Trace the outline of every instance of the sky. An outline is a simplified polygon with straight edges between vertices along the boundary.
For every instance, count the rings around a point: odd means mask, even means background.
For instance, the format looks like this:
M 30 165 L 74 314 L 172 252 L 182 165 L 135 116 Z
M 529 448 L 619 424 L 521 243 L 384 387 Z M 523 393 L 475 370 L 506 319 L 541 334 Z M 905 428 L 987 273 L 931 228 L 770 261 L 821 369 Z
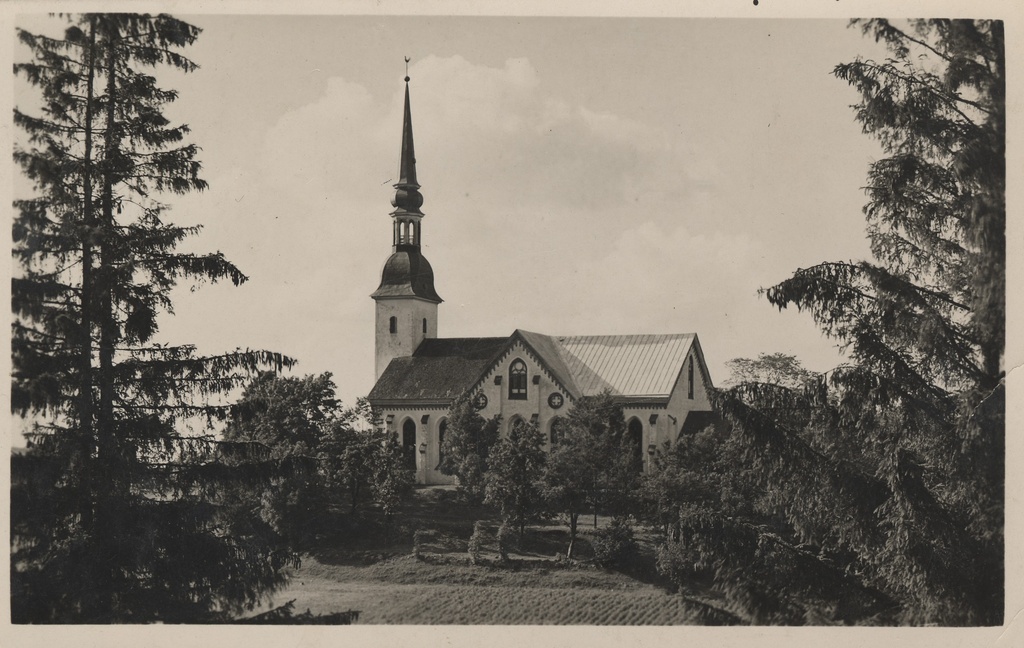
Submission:
M 423 251 L 434 267 L 441 337 L 506 335 L 519 328 L 551 334 L 698 333 L 716 383 L 727 379 L 726 360 L 777 351 L 796 354 L 810 369 L 825 370 L 840 362 L 834 342 L 823 339 L 807 314 L 779 313 L 757 292 L 816 262 L 867 257 L 862 209 L 865 172 L 880 151 L 853 120 L 854 91 L 830 75 L 834 65 L 875 47 L 842 21 L 658 20 L 654 19 L 193 17 L 204 32 L 189 54 L 203 67 L 174 84 L 182 96 L 173 113 L 192 127 L 211 190 L 173 203 L 182 221 L 205 224 L 195 249 L 222 251 L 251 277 L 245 287 L 215 286 L 176 294 L 176 316 L 161 327 L 169 341 L 193 340 L 209 353 L 238 346 L 278 350 L 299 359 L 298 374 L 331 371 L 346 403 L 368 392 L 373 383 L 373 292 L 390 249 L 390 203 L 399 163 L 404 60 L 408 56 L 419 182 L 424 196 Z
M 295 375 L 331 371 L 343 401 L 350 405 L 373 386 L 373 293 L 391 248 L 390 201 L 398 174 L 406 55 L 419 176 L 424 198 L 423 252 L 434 268 L 441 337 L 508 335 L 517 328 L 557 335 L 697 332 L 715 384 L 728 380 L 727 360 L 777 351 L 796 355 L 808 368 L 822 372 L 842 362 L 835 342 L 822 337 L 808 314 L 776 310 L 757 292 L 814 263 L 869 257 L 862 211 L 867 166 L 882 153 L 854 119 L 855 92 L 831 74 L 834 66 L 858 56 L 885 56 L 880 47 L 841 20 L 606 18 L 178 15 L 204 30 L 186 54 L 201 66 L 195 73 L 157 72 L 162 86 L 178 89 L 179 99 L 166 111 L 172 121 L 189 123 L 210 188 L 201 194 L 168 197 L 171 221 L 205 228 L 182 249 L 222 252 L 250 277 L 245 285 L 182 286 L 174 292 L 175 313 L 160 320 L 161 341 L 195 343 L 204 354 L 249 347 L 276 350 L 298 359 Z M 53 29 L 59 22 L 28 15 L 18 23 L 33 29 Z M 31 90 L 15 85 L 15 102 L 30 101 Z

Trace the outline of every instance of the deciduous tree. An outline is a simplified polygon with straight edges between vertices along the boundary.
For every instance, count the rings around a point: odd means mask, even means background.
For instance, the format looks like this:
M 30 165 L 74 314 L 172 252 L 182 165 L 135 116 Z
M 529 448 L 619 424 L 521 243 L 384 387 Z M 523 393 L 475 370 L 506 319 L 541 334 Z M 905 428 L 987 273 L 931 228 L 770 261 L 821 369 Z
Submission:
M 482 502 L 485 495 L 485 475 L 488 469 L 491 450 L 498 441 L 500 424 L 500 414 L 487 420 L 478 414 L 470 394 L 465 394 L 454 402 L 449 411 L 447 431 L 442 442 L 440 470 L 443 474 L 456 476 L 458 480 L 458 489 L 468 500 L 477 503 Z
M 236 489 L 239 504 L 260 517 L 295 550 L 307 549 L 332 517 L 333 494 L 329 488 L 325 450 L 334 427 L 343 427 L 341 402 L 336 398 L 334 383 L 329 373 L 301 378 L 279 376 L 270 372 L 264 372 L 247 385 L 241 396 L 233 406 L 222 438 L 229 442 L 258 445 L 284 469 L 254 484 L 239 484 Z
M 736 358 L 725 362 L 731 374 L 726 383 L 732 385 L 748 382 L 757 382 L 781 385 L 789 387 L 799 387 L 808 380 L 814 377 L 813 372 L 806 370 L 795 356 L 778 352 L 773 353 L 760 353 L 757 358 Z
M 508 437 L 500 440 L 490 454 L 490 469 L 485 477 L 486 489 L 485 502 L 498 507 L 503 521 L 518 531 L 520 544 L 523 539 L 526 524 L 537 518 L 543 509 L 543 500 L 540 482 L 545 462 L 544 437 L 536 425 L 517 420 L 511 427 Z
M 636 464 L 635 453 L 630 451 L 625 433 L 626 427 L 622 409 L 609 393 L 579 398 L 568 412 L 563 436 L 549 454 L 544 475 L 544 492 L 550 510 L 564 517 L 569 527 L 570 537 L 567 555 L 570 559 L 573 555 L 579 518 L 584 512 L 594 512 L 595 520 L 599 509 L 606 514 L 623 515 L 628 513 L 635 498 L 641 467 Z

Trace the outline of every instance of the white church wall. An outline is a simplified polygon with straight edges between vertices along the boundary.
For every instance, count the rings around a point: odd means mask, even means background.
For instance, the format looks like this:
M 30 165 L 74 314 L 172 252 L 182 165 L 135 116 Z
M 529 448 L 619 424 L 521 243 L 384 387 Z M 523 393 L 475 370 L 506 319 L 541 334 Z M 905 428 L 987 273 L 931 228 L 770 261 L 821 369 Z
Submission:
M 375 357 L 376 378 L 378 379 L 394 357 L 411 356 L 424 338 L 437 338 L 437 324 L 438 304 L 424 300 L 413 298 L 389 299 L 376 299 L 375 338 Z M 390 317 L 396 317 L 396 333 L 390 333 Z M 423 329 L 423 320 L 426 320 L 426 333 Z
M 641 423 L 643 432 L 641 450 L 645 471 L 649 469 L 651 458 L 649 450 L 650 445 L 658 447 L 668 438 L 671 432 L 667 431 L 670 426 L 670 421 L 665 407 L 656 407 L 648 405 L 636 406 L 625 405 L 623 409 L 624 416 L 628 431 L 631 421 L 635 418 Z M 655 423 L 651 422 L 653 417 Z
M 566 411 L 571 407 L 571 398 L 542 366 L 535 357 L 522 343 L 517 341 L 506 355 L 497 362 L 481 383 L 477 392 L 482 393 L 487 397 L 488 405 L 479 413 L 486 418 L 490 418 L 499 413 L 502 415 L 501 436 L 507 437 L 513 419 L 518 416 L 529 423 L 536 413 L 538 427 L 545 436 L 547 448 L 551 420 L 557 416 L 565 416 Z M 509 368 L 518 359 L 522 360 L 527 367 L 527 394 L 525 399 L 513 399 L 509 397 Z M 557 408 L 551 406 L 548 401 L 550 394 L 561 393 L 563 404 Z M 500 384 L 496 384 L 495 377 L 500 376 Z
M 443 474 L 437 469 L 440 458 L 438 438 L 440 422 L 448 417 L 448 409 L 435 406 L 397 408 L 398 409 L 384 408 L 381 412 L 388 432 L 398 435 L 399 444 L 404 445 L 404 428 L 406 421 L 412 421 L 415 426 L 416 484 L 454 484 L 454 478 Z

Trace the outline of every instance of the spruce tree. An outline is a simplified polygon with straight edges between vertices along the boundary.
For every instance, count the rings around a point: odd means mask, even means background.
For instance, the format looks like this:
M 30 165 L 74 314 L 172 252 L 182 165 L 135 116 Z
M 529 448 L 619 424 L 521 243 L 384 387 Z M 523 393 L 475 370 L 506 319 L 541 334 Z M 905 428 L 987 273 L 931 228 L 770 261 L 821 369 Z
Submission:
M 875 588 L 894 601 L 894 608 L 875 621 L 961 625 L 1001 624 L 1003 611 L 1003 546 L 1005 278 L 1005 54 L 1002 22 L 985 20 L 915 20 L 904 28 L 884 20 L 853 21 L 868 35 L 887 44 L 891 58 L 881 62 L 861 59 L 835 67 L 835 76 L 855 87 L 862 96 L 854 112 L 865 133 L 878 139 L 887 155 L 870 165 L 865 210 L 873 261 L 829 262 L 801 270 L 764 293 L 773 305 L 808 311 L 823 331 L 848 349 L 850 361 L 805 387 L 746 383 L 716 397 L 716 404 L 729 420 L 765 491 L 762 509 L 786 525 L 772 560 L 805 565 L 802 574 L 839 571 L 855 577 L 855 587 Z M 771 572 L 764 529 L 738 526 L 735 519 L 692 519 L 684 530 L 706 553 L 706 562 L 718 565 L 723 586 L 750 605 L 742 583 L 751 574 L 766 575 L 761 599 L 786 596 L 785 578 Z
M 12 482 L 12 619 L 17 622 L 172 622 L 217 620 L 253 606 L 285 581 L 289 554 L 254 527 L 252 519 L 225 505 L 222 486 L 246 478 L 262 478 L 279 467 L 257 446 L 219 441 L 206 427 L 226 412 L 216 397 L 239 385 L 256 369 L 291 366 L 291 359 L 272 352 L 239 350 L 209 357 L 199 356 L 193 346 L 154 343 L 160 314 L 171 312 L 170 290 L 181 281 L 246 281 L 245 275 L 218 253 L 200 255 L 177 252 L 177 245 L 200 228 L 169 223 L 158 195 L 204 190 L 195 144 L 187 143 L 188 126 L 170 124 L 162 110 L 177 94 L 158 86 L 154 73 L 168 67 L 191 73 L 197 66 L 180 52 L 197 38 L 199 29 L 165 14 L 90 14 L 65 17 L 67 26 L 60 38 L 18 31 L 19 40 L 32 51 L 32 60 L 16 64 L 15 71 L 37 89 L 42 100 L 39 114 L 14 110 L 22 134 L 13 156 L 33 186 L 33 196 L 15 201 L 14 250 L 17 267 L 12 283 L 12 410 L 33 420 L 29 451 L 15 461 Z M 207 430 L 189 433 L 190 424 Z

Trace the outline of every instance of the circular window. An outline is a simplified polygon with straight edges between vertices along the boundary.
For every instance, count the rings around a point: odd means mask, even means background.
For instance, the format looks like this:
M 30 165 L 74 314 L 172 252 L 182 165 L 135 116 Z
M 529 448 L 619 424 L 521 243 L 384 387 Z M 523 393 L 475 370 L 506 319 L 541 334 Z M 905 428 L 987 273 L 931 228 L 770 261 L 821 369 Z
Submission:
M 560 393 L 556 392 L 549 395 L 548 400 L 548 405 L 553 409 L 557 409 L 561 408 L 564 403 L 564 398 Z
M 488 404 L 488 400 L 487 396 L 483 393 L 478 393 L 475 398 L 473 402 L 475 409 L 480 410 L 486 408 Z

